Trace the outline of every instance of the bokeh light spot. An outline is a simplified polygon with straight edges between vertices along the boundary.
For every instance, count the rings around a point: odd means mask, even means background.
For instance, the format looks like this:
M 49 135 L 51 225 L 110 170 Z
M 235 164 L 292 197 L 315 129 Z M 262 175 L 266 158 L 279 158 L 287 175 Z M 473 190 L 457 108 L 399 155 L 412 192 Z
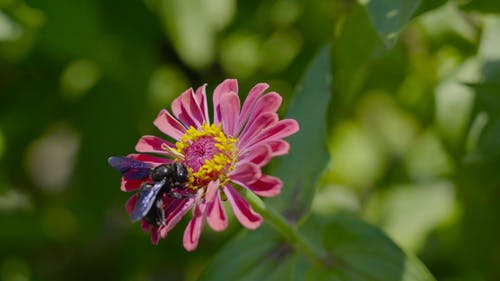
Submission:
M 51 190 L 62 190 L 68 182 L 72 174 L 76 156 L 80 141 L 80 135 L 67 125 L 56 125 L 56 126 L 46 134 L 33 142 L 27 150 L 27 168 L 35 184 L 44 189 Z
M 1 265 L 0 270 L 0 279 L 6 281 L 26 281 L 30 280 L 30 270 L 29 266 L 26 261 L 19 257 L 11 256 L 4 259 Z
M 60 84 L 61 89 L 65 97 L 71 100 L 78 98 L 88 92 L 97 83 L 101 76 L 100 70 L 97 64 L 89 60 L 84 59 L 80 59 L 72 62 L 68 65 L 61 75 Z

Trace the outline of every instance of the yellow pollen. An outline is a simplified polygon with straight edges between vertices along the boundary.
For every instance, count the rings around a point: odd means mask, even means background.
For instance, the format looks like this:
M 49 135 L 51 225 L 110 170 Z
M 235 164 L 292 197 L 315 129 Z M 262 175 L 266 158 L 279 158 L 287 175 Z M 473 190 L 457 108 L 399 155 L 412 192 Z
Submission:
M 176 144 L 176 152 L 189 158 L 189 156 L 185 154 L 189 152 L 189 147 L 202 137 L 211 138 L 213 144 L 213 148 L 207 148 L 213 152 L 210 158 L 206 158 L 197 171 L 193 171 L 193 168 L 189 164 L 189 160 L 186 160 L 186 165 L 190 171 L 189 184 L 189 188 L 196 190 L 204 187 L 211 181 L 220 180 L 221 185 L 228 182 L 227 173 L 233 170 L 237 155 L 237 149 L 236 144 L 238 139 L 224 134 L 220 125 L 218 126 L 214 124 L 204 124 L 198 129 L 191 126 Z

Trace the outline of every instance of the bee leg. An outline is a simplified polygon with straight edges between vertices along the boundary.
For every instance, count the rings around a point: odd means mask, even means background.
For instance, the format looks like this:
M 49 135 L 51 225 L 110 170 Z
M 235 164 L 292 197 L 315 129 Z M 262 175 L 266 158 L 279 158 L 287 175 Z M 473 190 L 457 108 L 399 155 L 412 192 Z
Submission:
M 165 220 L 166 220 L 164 208 L 163 210 L 163 201 L 161 198 L 156 201 L 157 217 L 156 225 L 158 226 L 165 225 Z

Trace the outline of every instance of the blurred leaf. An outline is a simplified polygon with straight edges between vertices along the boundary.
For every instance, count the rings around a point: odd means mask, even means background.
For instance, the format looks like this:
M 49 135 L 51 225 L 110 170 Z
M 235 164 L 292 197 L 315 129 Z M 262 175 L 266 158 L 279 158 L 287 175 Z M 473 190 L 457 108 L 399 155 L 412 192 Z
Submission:
M 301 229 L 305 230 L 311 241 L 320 242 L 330 252 L 332 263 L 331 269 L 327 270 L 321 267 L 312 264 L 302 257 L 297 260 L 296 271 L 299 275 L 295 275 L 295 280 L 342 280 L 403 281 L 435 280 L 422 263 L 415 257 L 405 253 L 380 230 L 357 219 L 341 215 L 330 218 L 310 217 Z
M 244 280 L 263 280 L 274 272 L 289 256 L 290 249 L 283 248 L 283 244 L 279 242 L 279 237 L 277 233 L 266 225 L 261 227 L 258 231 L 251 232 L 243 231 L 223 247 L 217 254 L 209 265 L 202 274 L 199 280 L 203 281 Z
M 479 0 L 470 0 L 466 1 L 457 1 L 459 2 L 466 3 L 461 6 L 461 9 L 469 11 L 476 11 L 486 13 L 500 13 L 500 5 L 497 1 Z
M 329 181 L 345 185 L 361 193 L 368 187 L 372 186 L 376 180 L 380 178 L 384 171 L 387 160 L 381 147 L 377 142 L 373 141 L 373 137 L 362 127 L 356 122 L 350 122 L 344 121 L 337 124 L 335 131 L 329 145 L 333 161 L 333 165 L 330 166 L 327 175 Z M 336 164 L 341 162 L 341 165 Z
M 209 19 L 216 30 L 221 30 L 225 28 L 233 19 L 235 15 L 236 11 L 236 0 L 207 0 L 205 4 L 206 5 L 207 13 Z
M 453 160 L 447 152 L 441 140 L 432 130 L 428 130 L 421 133 L 419 137 L 415 139 L 412 147 L 407 151 L 405 161 L 405 167 L 410 178 L 416 181 L 427 181 L 442 177 L 448 177 L 452 175 L 455 169 Z
M 455 47 L 459 47 L 463 51 L 465 46 L 469 43 L 471 47 L 476 46 L 480 31 L 477 26 L 463 11 L 458 8 L 454 1 L 448 1 L 446 4 L 419 17 L 417 21 L 422 24 L 430 38 L 434 38 L 439 41 L 443 40 L 442 44 L 449 44 Z M 441 20 L 446 17 L 446 21 Z
M 444 4 L 448 2 L 448 0 L 421 0 L 421 2 L 414 14 L 414 17 L 418 16 L 429 11 L 435 10 Z
M 215 55 L 215 29 L 209 19 L 204 1 L 198 0 L 186 0 L 182 1 L 170 0 L 162 0 L 161 15 L 167 32 L 179 56 L 185 63 L 194 68 L 201 69 L 208 67 L 213 62 Z
M 475 101 L 476 111 L 485 111 L 492 115 L 496 115 L 500 114 L 500 84 L 495 83 L 495 81 L 490 82 L 479 83 L 468 85 L 476 92 L 476 97 Z M 500 74 L 500 71 L 497 73 Z
M 468 125 L 470 121 L 473 107 L 474 93 L 470 88 L 465 85 L 466 82 L 471 82 L 479 80 L 479 68 L 477 59 L 470 58 L 463 63 L 448 77 L 440 82 L 435 91 L 436 122 L 440 135 L 446 143 L 456 148 L 462 143 Z
M 311 66 L 306 73 L 301 84 L 297 89 L 297 94 L 288 109 L 288 116 L 297 120 L 300 126 L 299 132 L 288 139 L 291 146 L 290 153 L 278 159 L 273 167 L 272 174 L 283 180 L 283 189 L 280 195 L 271 199 L 267 202 L 290 219 L 298 220 L 308 211 L 315 192 L 316 183 L 328 160 L 328 152 L 326 142 L 327 135 L 326 128 L 326 117 L 330 96 L 330 47 L 326 45 L 315 58 Z
M 471 130 L 468 135 L 478 140 L 468 140 L 477 143 L 468 159 L 482 160 L 486 162 L 500 160 L 500 150 L 498 144 L 500 140 L 500 83 L 497 81 L 500 74 L 500 52 L 498 48 L 499 41 L 498 36 L 498 32 L 500 32 L 500 16 L 488 16 L 484 18 L 484 28 L 479 47 L 479 52 L 478 56 L 482 62 L 481 69 L 481 80 L 475 81 L 468 83 L 469 89 L 474 91 L 476 95 L 474 111 L 477 115 L 476 119 L 479 123 L 479 127 L 477 122 L 471 123 Z
M 400 245 L 405 249 L 415 252 L 420 250 L 426 240 L 428 234 L 437 226 L 447 220 L 449 220 L 454 213 L 455 207 L 455 197 L 454 186 L 449 182 L 443 181 L 420 184 L 410 184 L 394 186 L 381 192 L 380 197 L 375 197 L 364 211 L 369 217 L 376 216 L 375 221 Z
M 255 73 L 262 62 L 260 49 L 262 44 L 258 35 L 240 32 L 239 32 L 230 35 L 225 38 L 221 44 L 220 62 L 222 67 L 227 74 L 232 76 L 239 77 L 243 79 L 249 77 Z
M 371 0 L 360 0 L 361 4 L 363 4 L 369 14 L 373 24 L 379 35 L 386 45 L 388 47 L 392 47 L 396 42 L 400 32 L 410 19 L 413 14 L 420 3 L 420 0 L 381 0 L 377 1 Z
M 479 56 L 487 62 L 490 61 L 500 60 L 500 50 L 498 47 L 500 43 L 500 39 L 498 35 L 500 31 L 500 16 L 496 15 L 494 16 L 489 16 L 483 17 L 483 31 L 480 42 L 479 47 Z

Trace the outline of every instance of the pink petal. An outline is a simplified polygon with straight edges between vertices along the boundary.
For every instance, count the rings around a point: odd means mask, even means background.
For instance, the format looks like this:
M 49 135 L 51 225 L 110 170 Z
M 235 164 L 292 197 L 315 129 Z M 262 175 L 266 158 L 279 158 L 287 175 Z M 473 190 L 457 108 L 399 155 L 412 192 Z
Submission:
M 264 83 L 260 83 L 256 85 L 249 91 L 249 92 L 245 100 L 241 111 L 240 118 L 238 121 L 237 128 L 242 128 L 245 124 L 255 104 L 255 102 L 264 92 L 269 86 L 268 84 Z
M 271 141 L 267 143 L 271 148 L 272 154 L 273 157 L 283 155 L 288 153 L 290 146 L 291 145 L 287 142 L 283 140 L 274 140 L 276 141 Z
M 159 232 L 157 227 L 152 227 L 151 232 L 151 241 L 153 245 L 157 245 L 159 241 Z
M 213 181 L 209 182 L 205 195 L 205 198 L 206 202 L 210 203 L 214 201 L 218 190 L 219 184 L 219 180 L 215 180 L 217 181 Z
M 121 184 L 120 189 L 125 192 L 135 191 L 135 190 L 139 189 L 142 183 L 148 179 L 138 180 L 133 180 L 122 177 L 121 180 Z
M 129 215 L 132 214 L 132 213 L 135 208 L 135 207 L 137 200 L 138 196 L 139 195 L 135 194 L 128 199 L 125 205 L 126 210 Z
M 221 231 L 227 228 L 228 221 L 226 216 L 225 211 L 222 205 L 219 187 L 219 183 L 218 181 L 214 183 L 213 182 L 209 183 L 207 190 L 206 201 L 207 199 L 207 219 L 208 223 L 213 230 L 217 231 Z
M 246 187 L 256 194 L 260 196 L 267 197 L 271 197 L 276 195 L 280 193 L 282 186 L 282 181 L 278 178 L 272 176 L 264 175 L 261 178 L 254 182 L 246 185 L 243 185 Z
M 253 150 L 249 151 L 242 156 L 240 156 L 239 162 L 251 162 L 261 167 L 265 166 L 272 158 L 272 151 L 271 146 L 267 144 L 263 144 L 254 148 Z
M 281 96 L 275 92 L 272 92 L 260 97 L 255 104 L 254 108 L 250 114 L 249 120 L 255 119 L 258 116 L 263 113 L 268 112 L 276 112 L 281 104 L 282 100 Z
M 160 231 L 160 235 L 163 239 L 164 238 L 166 237 L 168 232 L 175 227 L 175 226 L 193 206 L 195 200 L 194 199 L 182 200 L 177 200 L 177 198 L 175 203 L 179 203 L 174 206 L 170 207 L 171 206 L 167 207 L 166 212 L 167 216 L 166 217 L 165 223 L 166 225 Z M 178 201 L 183 201 L 181 202 L 176 202 Z
M 255 144 L 268 142 L 281 139 L 291 135 L 295 133 L 299 130 L 299 126 L 296 120 L 292 119 L 285 119 L 279 121 L 256 136 L 255 136 L 245 144 L 245 149 L 249 149 Z
M 196 90 L 195 96 L 204 117 L 204 122 L 208 124 L 210 123 L 210 121 L 208 113 L 208 106 L 206 94 L 206 84 L 204 84 Z
M 202 213 L 201 215 L 197 215 L 193 216 L 185 230 L 184 234 L 183 241 L 184 248 L 188 251 L 192 251 L 196 249 L 198 244 L 199 238 L 201 234 L 203 228 L 205 217 Z
M 192 251 L 196 249 L 204 224 L 206 217 L 206 204 L 201 202 L 201 198 L 203 194 L 203 190 L 199 188 L 196 198 L 191 200 L 195 201 L 194 202 L 193 212 L 193 216 L 189 223 L 184 232 L 183 243 L 184 246 L 187 251 Z
M 229 185 L 222 186 L 234 213 L 236 217 L 243 226 L 249 229 L 256 229 L 261 225 L 262 221 L 262 217 L 252 209 L 247 201 L 235 190 Z
M 144 220 L 142 220 L 140 224 L 141 224 L 141 228 L 145 233 L 149 233 L 152 228 L 152 226 Z
M 275 113 L 268 112 L 270 113 L 266 113 L 259 115 L 255 120 L 250 120 L 243 130 L 239 138 L 240 142 L 240 148 L 245 147 L 247 142 L 260 134 L 269 127 L 278 122 L 279 116 Z
M 153 123 L 160 131 L 176 140 L 180 140 L 186 131 L 185 126 L 172 116 L 166 109 L 162 109 Z
M 146 154 L 128 154 L 127 157 L 142 161 L 143 162 L 149 163 L 154 165 L 155 166 L 161 164 L 173 162 L 169 159 L 160 157 L 153 156 Z
M 235 136 L 235 131 L 239 116 L 240 110 L 240 101 L 237 92 L 229 92 L 223 94 L 220 99 L 220 107 L 223 129 L 225 134 L 231 136 Z
M 231 171 L 228 175 L 232 181 L 234 181 L 238 183 L 246 184 L 255 182 L 255 181 L 261 177 L 261 171 L 259 166 L 253 163 L 249 162 L 241 162 L 243 163 L 238 163 L 235 168 L 235 170 Z
M 221 116 L 222 118 L 220 104 L 221 100 L 220 100 L 223 93 L 229 92 L 233 92 L 238 93 L 238 84 L 236 79 L 226 79 L 215 88 L 213 96 L 214 114 L 214 123 L 217 125 L 222 121 Z
M 192 89 L 188 89 L 175 100 L 175 106 L 172 107 L 174 114 L 183 122 L 188 125 L 193 127 L 198 128 L 205 122 L 204 113 L 198 102 L 195 94 Z
M 187 127 L 194 126 L 192 127 L 198 128 L 199 126 L 195 117 L 190 111 L 189 101 L 192 96 L 194 100 L 194 93 L 192 87 L 183 93 L 173 101 L 171 106 L 173 114 Z
M 135 147 L 135 150 L 139 152 L 148 153 L 169 154 L 162 147 L 162 145 L 167 145 L 170 147 L 175 147 L 173 144 L 158 137 L 154 136 L 147 135 L 141 137 Z

